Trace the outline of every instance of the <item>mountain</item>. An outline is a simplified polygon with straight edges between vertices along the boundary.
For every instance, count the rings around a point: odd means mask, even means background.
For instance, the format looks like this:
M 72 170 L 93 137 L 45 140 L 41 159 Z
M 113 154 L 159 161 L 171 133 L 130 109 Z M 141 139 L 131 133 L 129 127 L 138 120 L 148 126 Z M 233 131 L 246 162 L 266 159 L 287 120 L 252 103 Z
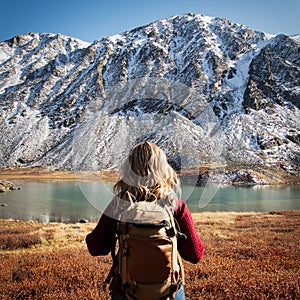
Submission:
M 198 14 L 186 14 L 165 19 L 90 43 L 58 34 L 46 34 L 28 33 L 0 43 L 0 164 L 2 168 L 17 166 L 23 167 L 36 166 L 65 170 L 90 170 L 117 169 L 135 143 L 146 139 L 158 143 L 166 152 L 172 164 L 178 169 L 198 169 L 199 165 L 206 166 L 205 171 L 199 174 L 199 180 L 270 182 L 278 175 L 278 181 L 284 181 L 291 176 L 299 178 L 300 146 L 300 61 L 299 36 L 273 35 L 257 31 L 225 19 L 209 17 Z

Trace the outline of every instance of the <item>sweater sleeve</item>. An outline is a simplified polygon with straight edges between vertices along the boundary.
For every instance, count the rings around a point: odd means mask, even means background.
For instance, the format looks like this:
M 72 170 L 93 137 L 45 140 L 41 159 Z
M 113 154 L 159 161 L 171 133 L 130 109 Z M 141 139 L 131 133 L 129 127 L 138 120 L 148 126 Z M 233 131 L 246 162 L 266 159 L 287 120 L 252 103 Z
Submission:
M 190 262 L 195 264 L 199 262 L 199 260 L 203 257 L 204 251 L 204 245 L 199 236 L 195 228 L 193 219 L 189 210 L 186 204 L 183 200 L 179 200 L 177 208 L 174 214 L 175 219 L 176 219 L 180 228 L 180 231 L 186 235 L 186 239 L 182 237 L 178 239 L 178 249 L 180 254 L 182 258 Z
M 89 252 L 92 256 L 105 255 L 109 254 L 114 244 L 114 239 L 117 225 L 117 221 L 103 213 L 97 225 L 93 231 L 86 236 L 86 241 Z
M 95 256 L 102 255 L 107 255 L 112 250 L 115 245 L 115 238 L 117 230 L 118 218 L 120 213 L 125 207 L 124 201 L 120 201 L 120 198 L 114 197 L 108 205 L 102 215 L 97 225 L 93 231 L 86 236 L 86 241 L 88 249 L 91 255 Z

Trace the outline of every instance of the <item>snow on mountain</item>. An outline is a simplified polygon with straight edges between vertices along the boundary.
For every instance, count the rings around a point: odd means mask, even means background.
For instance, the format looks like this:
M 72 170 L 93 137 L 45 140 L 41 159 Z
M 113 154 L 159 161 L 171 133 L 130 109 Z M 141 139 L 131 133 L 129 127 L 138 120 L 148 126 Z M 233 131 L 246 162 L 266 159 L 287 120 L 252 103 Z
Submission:
M 299 45 L 300 41 L 300 35 L 294 35 L 290 37 L 295 40 Z
M 28 33 L 0 43 L 0 114 L 1 134 L 0 163 L 1 167 L 42 165 L 50 168 L 69 169 L 95 169 L 118 168 L 127 152 L 136 142 L 147 139 L 157 143 L 167 152 L 173 164 L 182 168 L 193 168 L 203 163 L 247 167 L 256 171 L 264 166 L 279 167 L 294 175 L 299 174 L 300 144 L 299 108 L 300 96 L 299 80 L 300 76 L 299 38 L 282 35 L 273 36 L 224 19 L 209 17 L 196 14 L 186 14 L 162 20 L 90 43 L 61 35 Z

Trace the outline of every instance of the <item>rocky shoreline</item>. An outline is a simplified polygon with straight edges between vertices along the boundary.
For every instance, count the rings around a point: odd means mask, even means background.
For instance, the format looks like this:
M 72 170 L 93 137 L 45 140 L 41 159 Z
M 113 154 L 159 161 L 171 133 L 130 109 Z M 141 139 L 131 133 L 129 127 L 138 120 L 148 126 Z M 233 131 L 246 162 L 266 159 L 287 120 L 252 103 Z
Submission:
M 5 180 L 0 180 L 0 193 L 2 192 L 6 192 L 14 190 L 18 190 L 20 188 L 17 186 L 13 183 L 9 181 Z
M 182 182 L 195 182 L 200 185 L 204 183 L 213 183 L 233 185 L 268 185 L 291 184 L 300 184 L 300 170 L 292 172 L 285 169 L 281 166 L 244 165 L 234 164 L 232 163 L 225 166 L 202 165 L 197 169 L 184 170 L 181 174 L 181 178 Z

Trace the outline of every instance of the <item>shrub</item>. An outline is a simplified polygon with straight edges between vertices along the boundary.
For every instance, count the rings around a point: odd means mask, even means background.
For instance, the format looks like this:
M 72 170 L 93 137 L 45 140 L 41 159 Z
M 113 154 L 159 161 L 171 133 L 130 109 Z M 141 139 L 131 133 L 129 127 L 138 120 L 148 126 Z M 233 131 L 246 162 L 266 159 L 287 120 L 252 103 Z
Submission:
M 197 266 L 185 262 L 186 280 L 185 292 L 187 300 L 210 299 L 226 299 L 231 300 L 250 299 L 300 299 L 300 245 L 299 241 L 300 231 L 300 212 L 283 212 L 279 214 L 259 214 L 254 217 L 250 214 L 230 217 L 230 222 L 224 222 L 218 214 L 220 220 L 212 223 L 206 220 L 201 221 L 202 215 L 195 223 L 205 245 L 205 254 L 203 259 Z M 108 299 L 109 292 L 103 283 L 109 271 L 112 262 L 109 256 L 96 258 L 89 255 L 85 245 L 76 243 L 76 248 L 63 248 L 49 247 L 45 248 L 39 247 L 33 251 L 0 251 L 0 299 L 47 299 L 55 300 L 84 299 L 88 300 L 97 299 Z M 22 235 L 31 235 L 30 231 Z M 49 230 L 50 237 L 53 232 Z M 2 236 L 9 233 L 5 231 Z M 288 230 L 279 230 L 283 228 Z M 23 234 L 14 234 L 19 236 Z
M 5 228 L 0 230 L 0 249 L 5 250 L 13 250 L 21 248 L 28 248 L 31 246 L 41 243 L 41 237 L 47 240 L 52 239 L 54 235 L 54 231 L 47 230 L 42 234 L 39 232 L 37 232 L 40 227 L 20 226 L 10 228 Z

